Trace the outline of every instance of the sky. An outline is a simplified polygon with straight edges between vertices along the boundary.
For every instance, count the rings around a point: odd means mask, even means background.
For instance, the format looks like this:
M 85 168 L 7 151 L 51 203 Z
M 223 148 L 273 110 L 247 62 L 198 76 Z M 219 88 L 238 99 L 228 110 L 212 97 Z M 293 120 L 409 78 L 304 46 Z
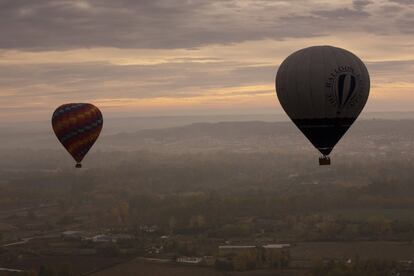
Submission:
M 292 52 L 312 45 L 331 45 L 347 49 L 359 56 L 367 64 L 371 77 L 371 93 L 365 112 L 398 111 L 414 111 L 414 0 L 219 0 L 70 0 L 0 0 L 0 122 L 48 120 L 59 105 L 70 102 L 90 102 L 99 107 L 106 117 L 232 114 L 267 114 L 283 112 L 275 94 L 274 81 L 278 66 Z

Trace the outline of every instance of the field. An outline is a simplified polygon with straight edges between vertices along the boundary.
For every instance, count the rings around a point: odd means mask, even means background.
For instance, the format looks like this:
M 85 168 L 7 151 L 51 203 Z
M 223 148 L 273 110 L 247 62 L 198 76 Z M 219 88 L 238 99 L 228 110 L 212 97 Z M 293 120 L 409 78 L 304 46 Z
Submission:
M 292 259 L 304 260 L 329 259 L 333 258 L 338 259 L 354 259 L 357 257 L 361 259 L 373 259 L 396 260 L 410 260 L 414 259 L 414 243 L 410 242 L 375 241 L 366 241 L 354 242 L 349 241 L 345 242 L 310 242 L 297 244 L 290 249 Z
M 392 220 L 397 220 L 410 222 L 414 222 L 414 209 L 401 209 L 393 208 L 395 209 L 367 208 L 359 208 L 357 209 L 338 209 L 330 210 L 325 212 L 321 212 L 321 214 L 327 215 L 340 216 L 345 219 L 348 219 L 354 221 L 365 221 L 371 218 L 380 217 Z
M 62 271 L 65 267 L 69 267 L 71 272 L 77 275 L 82 275 L 86 273 L 96 271 L 103 268 L 123 262 L 126 259 L 120 258 L 112 258 L 93 256 L 40 256 L 38 257 L 34 256 L 32 257 L 19 258 L 17 261 L 7 264 L 7 267 L 11 267 L 15 269 L 25 270 L 30 271 L 30 270 L 37 271 L 43 265 L 56 271 Z
M 96 276 L 110 276 L 121 275 L 128 276 L 132 275 L 141 276 L 188 276 L 192 275 L 203 276 L 271 276 L 277 276 L 281 275 L 286 276 L 291 276 L 298 275 L 296 276 L 307 275 L 305 271 L 299 270 L 284 271 L 282 272 L 275 270 L 267 270 L 240 272 L 236 272 L 218 271 L 213 268 L 205 267 L 201 267 L 186 265 L 151 263 L 138 260 L 133 260 L 133 261 L 115 266 L 99 272 L 90 274 Z
M 361 241 L 359 242 L 313 242 L 299 243 L 292 246 L 290 253 L 293 261 L 291 265 L 295 266 L 295 263 L 300 263 L 308 266 L 320 259 L 330 259 L 334 258 L 347 260 L 348 259 L 354 260 L 357 258 L 362 259 L 403 260 L 410 260 L 414 259 L 414 243 L 408 242 L 376 241 Z M 283 273 L 277 270 L 265 270 L 241 272 L 235 272 L 219 271 L 209 267 L 200 267 L 196 266 L 180 265 L 169 263 L 158 263 L 146 262 L 135 258 L 134 260 L 111 267 L 92 274 L 90 275 L 101 276 L 128 275 L 152 275 L 156 276 L 179 275 L 217 276 L 230 275 L 250 275 L 252 276 L 283 275 L 287 276 L 292 275 L 308 275 L 306 271 L 301 269 L 283 271 Z

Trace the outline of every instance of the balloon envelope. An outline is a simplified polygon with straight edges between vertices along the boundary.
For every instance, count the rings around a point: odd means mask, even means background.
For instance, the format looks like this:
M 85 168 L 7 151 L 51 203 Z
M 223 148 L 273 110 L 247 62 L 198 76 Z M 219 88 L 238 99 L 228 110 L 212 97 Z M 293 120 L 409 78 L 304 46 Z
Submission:
M 368 98 L 370 86 L 370 79 L 367 69 L 362 61 L 357 56 L 346 50 L 330 46 L 315 46 L 300 50 L 287 57 L 279 67 L 276 78 L 276 92 L 282 107 L 295 124 L 317 149 L 324 155 L 329 155 L 333 148 L 360 114 Z
M 103 118 L 99 109 L 92 104 L 84 103 L 68 103 L 70 104 L 65 104 L 57 108 L 53 114 L 52 119 L 52 127 L 58 139 L 69 153 L 70 153 L 77 163 L 77 167 L 81 167 L 80 163 L 98 138 L 103 126 Z

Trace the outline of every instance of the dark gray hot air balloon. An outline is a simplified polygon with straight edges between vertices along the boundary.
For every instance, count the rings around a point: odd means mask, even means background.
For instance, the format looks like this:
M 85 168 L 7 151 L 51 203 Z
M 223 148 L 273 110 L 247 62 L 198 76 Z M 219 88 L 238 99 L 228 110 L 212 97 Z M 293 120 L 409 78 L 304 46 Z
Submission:
M 276 92 L 282 107 L 295 124 L 310 141 L 323 155 L 319 160 L 320 165 L 330 165 L 329 155 L 333 148 L 360 114 L 368 98 L 370 87 L 370 80 L 368 71 L 364 64 L 357 56 L 346 50 L 330 46 L 316 46 L 300 50 L 288 56 L 280 66 L 276 78 Z

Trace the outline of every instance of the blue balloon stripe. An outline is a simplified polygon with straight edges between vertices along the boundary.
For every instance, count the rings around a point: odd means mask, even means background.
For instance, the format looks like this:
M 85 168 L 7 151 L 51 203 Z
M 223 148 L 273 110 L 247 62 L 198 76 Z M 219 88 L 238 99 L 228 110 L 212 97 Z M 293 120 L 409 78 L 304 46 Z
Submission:
M 68 112 L 73 111 L 79 109 L 84 106 L 86 105 L 81 103 L 79 104 L 69 105 L 64 108 L 60 108 L 54 112 L 52 116 L 52 120 L 56 119 L 62 115 Z
M 91 147 L 90 145 L 86 145 L 79 153 L 78 156 L 85 156 L 91 148 Z
M 84 106 L 86 105 L 81 103 L 79 104 L 70 105 L 63 107 L 65 108 L 60 108 L 54 112 L 52 116 L 52 120 L 53 120 L 59 117 L 68 112 L 79 109 Z
M 85 132 L 90 131 L 99 126 L 100 125 L 102 125 L 103 121 L 100 119 L 97 120 L 97 121 L 91 124 L 79 129 L 75 131 L 73 131 L 69 133 L 61 138 L 61 142 L 63 143 L 79 134 L 81 134 Z

